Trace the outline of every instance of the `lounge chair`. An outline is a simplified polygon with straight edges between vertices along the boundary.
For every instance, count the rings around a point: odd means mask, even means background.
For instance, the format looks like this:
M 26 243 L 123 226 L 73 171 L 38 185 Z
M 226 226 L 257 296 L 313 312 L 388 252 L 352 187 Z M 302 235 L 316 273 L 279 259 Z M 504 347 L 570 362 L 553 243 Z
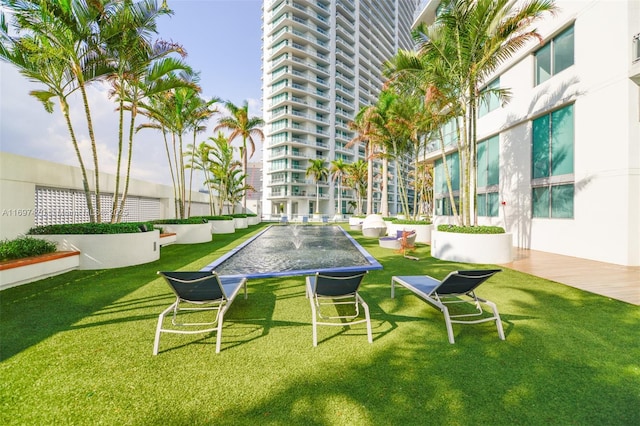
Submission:
M 157 355 L 159 347 L 161 333 L 195 334 L 216 331 L 216 353 L 220 352 L 221 339 L 224 316 L 240 290 L 244 287 L 244 297 L 247 298 L 246 278 L 220 277 L 213 271 L 204 271 L 190 272 L 180 271 L 178 272 L 158 272 L 172 289 L 176 296 L 176 300 L 159 315 L 154 344 L 153 354 Z M 212 321 L 202 322 L 179 322 L 181 310 L 184 316 L 189 311 L 215 311 L 215 316 Z M 171 322 L 173 327 L 169 328 L 164 328 L 165 316 L 173 311 Z
M 406 231 L 398 230 L 395 236 L 384 236 L 379 238 L 379 246 L 385 248 L 399 250 L 403 248 L 408 249 L 414 247 L 417 234 L 414 230 L 412 231 Z
M 370 318 L 368 306 L 358 293 L 359 287 L 367 271 L 337 272 L 319 272 L 312 276 L 306 276 L 306 292 L 311 304 L 313 336 L 313 347 L 317 346 L 317 325 L 336 326 L 348 326 L 361 323 L 366 323 L 368 340 L 372 344 L 372 335 Z M 359 305 L 364 309 L 364 318 L 360 318 Z M 327 314 L 329 309 L 335 309 L 338 313 Z M 350 312 L 345 312 L 347 305 Z
M 429 276 L 393 276 L 391 282 L 391 297 L 395 298 L 395 284 L 401 285 L 441 310 L 444 315 L 449 341 L 451 345 L 455 343 L 452 327 L 452 323 L 473 324 L 491 321 L 495 321 L 500 339 L 505 339 L 501 321 L 497 307 L 494 303 L 476 296 L 475 289 L 492 276 L 502 270 L 462 270 L 451 272 L 442 282 Z M 446 305 L 453 303 L 472 303 L 475 307 L 475 312 L 451 315 Z M 492 316 L 488 317 L 481 307 L 480 302 L 488 305 L 492 311 Z M 460 318 L 474 317 L 480 316 L 482 318 L 465 320 Z

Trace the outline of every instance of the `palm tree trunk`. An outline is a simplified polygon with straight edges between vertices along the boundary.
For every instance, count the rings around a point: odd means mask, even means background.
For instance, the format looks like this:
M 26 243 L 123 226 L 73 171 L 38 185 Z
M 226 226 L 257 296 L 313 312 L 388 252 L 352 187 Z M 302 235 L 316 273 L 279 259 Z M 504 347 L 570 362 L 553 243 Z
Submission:
M 453 216 L 460 225 L 460 220 L 455 202 L 455 199 L 453 195 L 452 185 L 451 178 L 448 167 L 445 148 L 444 141 L 444 135 L 441 127 L 440 129 L 440 136 L 441 154 L 443 162 L 443 169 L 445 177 L 445 181 L 447 185 L 448 193 L 452 210 Z M 457 123 L 455 128 L 458 128 Z M 459 130 L 458 133 L 459 136 Z
M 342 214 L 341 195 L 341 186 L 342 176 L 340 176 L 338 182 L 338 213 L 342 219 Z
M 385 149 L 385 155 L 383 159 L 383 164 L 382 175 L 383 173 L 382 182 L 383 186 L 382 190 L 381 209 L 381 213 L 383 217 L 389 217 L 388 194 L 388 160 L 386 157 L 386 147 Z
M 248 164 L 247 155 L 246 142 L 246 138 L 247 137 L 243 136 L 243 151 L 242 155 L 243 161 L 243 180 L 242 184 L 245 189 L 243 189 L 243 198 L 242 196 L 243 204 L 243 214 L 246 214 L 246 207 L 247 203 L 246 194 L 246 183 Z
M 196 146 L 196 136 L 197 134 L 195 129 L 194 128 L 192 149 L 191 158 L 191 162 L 189 182 L 189 189 L 188 208 L 187 212 L 189 217 L 191 216 L 192 191 L 192 187 L 194 163 L 195 154 Z
M 110 222 L 114 223 L 118 221 L 117 207 L 118 205 L 118 197 L 120 181 L 120 174 L 121 164 L 123 145 L 123 133 L 124 107 L 123 95 L 122 90 L 120 90 L 119 97 L 119 117 L 118 140 L 118 150 L 116 168 L 115 182 L 115 186 L 112 204 Z
M 60 105 L 72 142 L 80 167 L 81 171 L 83 187 L 89 215 L 91 221 L 93 221 L 94 215 L 93 205 L 91 197 L 91 192 L 89 187 L 87 174 L 83 159 L 80 151 L 69 113 L 69 105 L 62 99 L 60 99 Z
M 367 161 L 367 203 L 366 207 L 368 215 L 373 213 L 373 146 L 369 141 L 368 145 L 368 149 L 369 153 Z
M 91 222 L 101 223 L 101 202 L 100 185 L 99 181 L 100 177 L 96 142 L 92 122 L 89 104 L 85 86 L 83 81 L 79 79 L 78 81 L 80 88 L 83 101 L 89 136 L 90 137 L 93 160 L 94 165 L 95 193 L 96 204 L 95 213 L 95 217 Z
M 184 163 L 183 148 L 183 138 L 182 133 L 179 133 L 178 136 L 179 147 L 178 151 L 177 164 L 179 164 L 178 178 L 180 183 L 180 207 L 180 218 L 183 219 L 185 218 L 186 192 L 186 180 Z
M 121 222 L 125 210 L 126 202 L 128 196 L 128 192 L 130 180 L 130 174 L 132 161 L 133 147 L 133 142 L 135 125 L 135 121 L 137 114 L 137 109 L 135 103 L 132 107 L 129 130 L 128 139 L 128 146 L 127 165 L 125 177 L 125 182 L 124 189 L 122 195 L 120 206 L 118 213 L 117 221 Z

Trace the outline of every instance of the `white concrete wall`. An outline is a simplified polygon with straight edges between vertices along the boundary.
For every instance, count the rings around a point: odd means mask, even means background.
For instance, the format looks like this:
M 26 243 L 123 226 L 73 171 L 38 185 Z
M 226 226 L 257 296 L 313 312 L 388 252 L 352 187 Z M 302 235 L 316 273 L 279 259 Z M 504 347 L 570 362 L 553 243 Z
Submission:
M 507 203 L 501 209 L 499 218 L 483 218 L 486 223 L 501 225 L 513 233 L 515 246 L 626 265 L 640 265 L 640 89 L 629 77 L 632 35 L 640 32 L 640 8 L 633 6 L 633 1 L 557 1 L 561 12 L 537 26 L 546 41 L 575 20 L 575 61 L 573 66 L 538 86 L 534 86 L 534 62 L 531 52 L 539 46 L 533 45 L 499 71 L 501 88 L 511 88 L 513 97 L 511 102 L 481 118 L 478 123 L 478 139 L 500 134 L 500 198 Z M 531 219 L 531 121 L 542 114 L 574 102 L 575 135 L 574 154 L 575 199 L 573 219 Z
M 0 239 L 10 239 L 25 233 L 35 224 L 34 220 L 35 192 L 37 186 L 77 190 L 83 190 L 80 168 L 17 155 L 4 152 L 0 152 Z M 161 218 L 175 218 L 174 209 L 173 187 L 169 186 L 136 180 L 131 180 L 130 184 L 129 195 L 159 199 L 162 207 Z M 193 191 L 191 216 L 209 215 L 208 200 L 208 195 Z M 107 174 L 101 174 L 100 184 L 102 193 L 113 193 L 115 188 L 115 176 Z

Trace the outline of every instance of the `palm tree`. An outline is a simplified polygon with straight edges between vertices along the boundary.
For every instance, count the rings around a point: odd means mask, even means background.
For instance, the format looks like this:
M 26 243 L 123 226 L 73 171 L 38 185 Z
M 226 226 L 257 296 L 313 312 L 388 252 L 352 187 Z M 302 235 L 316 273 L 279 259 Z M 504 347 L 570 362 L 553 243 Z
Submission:
M 53 113 L 54 109 L 53 99 L 57 98 L 66 124 L 81 172 L 86 204 L 90 220 L 94 220 L 95 216 L 90 187 L 84 160 L 80 151 L 76 133 L 71 119 L 68 98 L 75 90 L 73 75 L 68 71 L 66 59 L 60 55 L 60 51 L 50 43 L 48 39 L 27 34 L 19 38 L 10 36 L 3 13 L 2 20 L 0 54 L 1 59 L 16 66 L 21 74 L 31 81 L 41 83 L 47 88 L 43 90 L 34 90 L 29 93 L 40 101 L 47 112 Z
M 421 97 L 418 116 L 400 120 L 395 124 L 416 130 L 411 132 L 414 136 L 427 142 L 432 139 L 434 134 L 439 134 L 439 138 L 445 181 L 447 185 L 450 204 L 452 208 L 454 217 L 459 218 L 446 157 L 443 130 L 444 124 L 450 120 L 454 120 L 457 126 L 459 113 L 457 98 L 457 91 L 451 86 L 450 81 L 443 71 L 443 61 L 439 61 L 432 58 L 426 61 L 425 56 L 413 51 L 404 51 L 400 50 L 393 58 L 384 64 L 384 74 L 391 79 L 386 83 L 397 90 L 403 99 Z M 419 156 L 414 156 L 416 161 Z
M 186 167 L 192 170 L 198 170 L 202 172 L 204 176 L 204 183 L 208 189 L 210 214 L 214 216 L 214 207 L 212 191 L 210 184 L 211 179 L 210 175 L 211 165 L 210 153 L 213 148 L 205 142 L 201 142 L 197 147 L 192 144 L 187 145 L 187 151 L 185 154 L 190 160 Z
M 557 10 L 552 0 L 530 0 L 523 4 L 509 0 L 450 0 L 442 3 L 443 11 L 431 26 L 421 25 L 414 30 L 414 38 L 419 42 L 418 49 L 420 55 L 433 65 L 429 69 L 437 88 L 450 99 L 455 98 L 458 103 L 450 105 L 452 109 L 458 111 L 462 122 L 462 130 L 458 145 L 462 168 L 461 179 L 462 225 L 476 225 L 476 189 L 475 185 L 476 167 L 476 122 L 480 88 L 502 63 L 529 42 L 542 38 L 532 24 L 548 13 Z
M 249 117 L 248 104 L 246 100 L 241 108 L 230 102 L 225 102 L 225 107 L 230 113 L 230 117 L 225 117 L 220 119 L 213 131 L 224 130 L 228 130 L 231 132 L 228 138 L 230 144 L 237 137 L 242 137 L 242 147 L 241 151 L 242 161 L 242 171 L 245 178 L 247 174 L 247 167 L 248 157 L 251 158 L 255 151 L 255 143 L 254 138 L 259 137 L 262 142 L 264 139 L 264 134 L 260 128 L 265 123 L 260 117 Z M 243 213 L 246 213 L 246 194 L 242 196 L 243 204 Z M 247 141 L 250 145 L 250 152 L 247 158 Z
M 342 215 L 342 202 L 341 198 L 342 190 L 342 181 L 346 173 L 347 165 L 342 158 L 340 158 L 331 161 L 329 171 L 332 177 L 332 179 L 337 181 L 338 185 L 338 214 Z
M 368 164 L 360 159 L 355 162 L 348 164 L 345 177 L 346 184 L 353 187 L 356 193 L 356 198 L 357 214 L 362 214 L 363 194 L 367 190 L 368 182 Z
M 364 142 L 367 162 L 367 213 L 373 213 L 373 167 L 374 149 L 378 142 L 379 138 L 379 129 L 374 125 L 373 116 L 375 113 L 375 106 L 363 106 L 356 115 L 354 121 L 348 123 L 348 127 L 355 132 L 355 136 L 346 144 L 346 147 L 350 147 L 357 143 Z
M 319 158 L 317 159 L 309 159 L 310 166 L 306 170 L 306 177 L 312 176 L 316 184 L 316 200 L 315 213 L 318 214 L 320 213 L 319 204 L 319 182 L 323 180 L 327 179 L 329 171 L 324 164 L 324 159 Z
M 117 97 L 119 116 L 118 149 L 115 184 L 111 222 L 121 221 L 127 197 L 130 179 L 135 122 L 139 107 L 144 98 L 185 85 L 183 80 L 175 78 L 173 73 L 179 70 L 189 70 L 188 66 L 178 59 L 166 56 L 176 52 L 183 57 L 187 54 L 179 44 L 160 41 L 153 42 L 149 36 L 156 33 L 156 20 L 159 16 L 172 13 L 167 9 L 159 8 L 155 2 L 120 2 L 115 5 L 117 11 L 112 19 L 103 26 L 102 34 L 105 41 L 105 53 L 113 63 L 113 73 L 107 77 L 112 85 L 111 95 Z M 122 155 L 124 151 L 123 143 L 124 135 L 124 110 L 130 113 L 125 181 L 119 208 L 118 209 Z
M 233 172 L 241 166 L 240 162 L 233 159 L 233 150 L 226 137 L 222 132 L 218 132 L 218 136 L 209 138 L 213 143 L 210 150 L 211 160 L 209 168 L 210 173 L 210 177 L 208 181 L 208 186 L 217 191 L 219 200 L 219 210 L 222 215 L 224 205 L 227 200 L 231 185 L 231 176 Z
M 220 98 L 215 97 L 207 101 L 201 98 L 195 98 L 188 112 L 189 119 L 188 117 L 189 126 L 193 132 L 193 138 L 192 149 L 195 149 L 197 134 L 206 130 L 206 126 L 202 125 L 206 121 L 219 112 L 217 108 L 211 106 L 220 101 Z M 191 170 L 189 180 L 189 194 L 187 216 L 190 216 L 192 196 L 192 192 L 193 172 L 194 168 L 190 167 Z M 191 156 L 192 160 L 195 156 L 195 152 L 191 151 Z M 186 167 L 189 168 L 188 164 Z
M 104 77 L 110 70 L 110 65 L 102 54 L 103 42 L 101 35 L 102 24 L 110 20 L 115 10 L 111 2 L 87 2 L 79 0 L 70 0 L 63 2 L 44 2 L 13 0 L 4 0 L 3 4 L 11 13 L 13 20 L 13 27 L 18 36 L 10 37 L 4 14 L 2 16 L 2 58 L 16 65 L 21 72 L 32 80 L 44 82 L 48 90 L 31 92 L 43 102 L 47 111 L 52 112 L 50 98 L 59 97 L 63 114 L 68 114 L 67 96 L 74 90 L 79 90 L 81 96 L 92 153 L 94 174 L 95 209 L 93 208 L 88 180 L 84 170 L 83 174 L 85 194 L 91 222 L 101 222 L 101 205 L 99 171 L 97 148 L 87 90 L 87 85 Z M 74 141 L 75 135 L 67 123 L 82 170 L 84 163 Z M 35 72 L 33 66 L 42 66 L 41 72 Z M 56 89 L 63 89 L 62 93 Z

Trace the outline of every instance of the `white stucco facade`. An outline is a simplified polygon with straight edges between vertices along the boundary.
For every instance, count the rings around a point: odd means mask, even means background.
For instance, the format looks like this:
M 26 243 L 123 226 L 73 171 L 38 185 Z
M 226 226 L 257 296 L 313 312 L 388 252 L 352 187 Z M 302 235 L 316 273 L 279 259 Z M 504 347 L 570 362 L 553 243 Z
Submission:
M 83 191 L 80 168 L 17 155 L 0 151 L 0 239 L 11 239 L 25 233 L 36 224 L 36 216 L 43 213 L 36 209 L 36 192 L 38 188 L 45 188 L 75 191 Z M 130 180 L 129 195 L 132 199 L 150 200 L 153 204 L 153 211 L 136 212 L 136 217 L 124 218 L 123 221 L 151 220 L 175 217 L 173 187 L 136 180 Z M 208 195 L 193 191 L 191 216 L 209 215 Z M 100 185 L 102 194 L 113 194 L 115 187 L 115 176 L 108 174 L 101 174 Z M 47 208 L 62 216 L 73 214 L 69 206 L 60 205 Z M 102 210 L 111 208 L 111 206 L 104 206 Z
M 556 1 L 559 11 L 536 25 L 544 39 L 541 44 L 532 44 L 501 67 L 489 81 L 499 76 L 499 87 L 511 89 L 512 100 L 478 119 L 478 141 L 499 135 L 499 214 L 493 217 L 479 217 L 479 223 L 502 226 L 513 235 L 515 246 L 629 266 L 640 266 L 640 61 L 637 57 L 637 38 L 640 33 L 640 2 L 636 1 Z M 532 217 L 532 124 L 537 118 L 573 104 L 574 141 L 573 148 L 573 218 L 548 218 Z M 574 64 L 540 84 L 534 84 L 535 50 L 572 25 L 574 29 Z M 451 222 L 451 217 L 440 216 L 435 218 L 436 223 Z M 433 2 L 423 2 L 425 9 L 434 10 Z M 433 161 L 441 154 L 434 152 L 426 159 Z

